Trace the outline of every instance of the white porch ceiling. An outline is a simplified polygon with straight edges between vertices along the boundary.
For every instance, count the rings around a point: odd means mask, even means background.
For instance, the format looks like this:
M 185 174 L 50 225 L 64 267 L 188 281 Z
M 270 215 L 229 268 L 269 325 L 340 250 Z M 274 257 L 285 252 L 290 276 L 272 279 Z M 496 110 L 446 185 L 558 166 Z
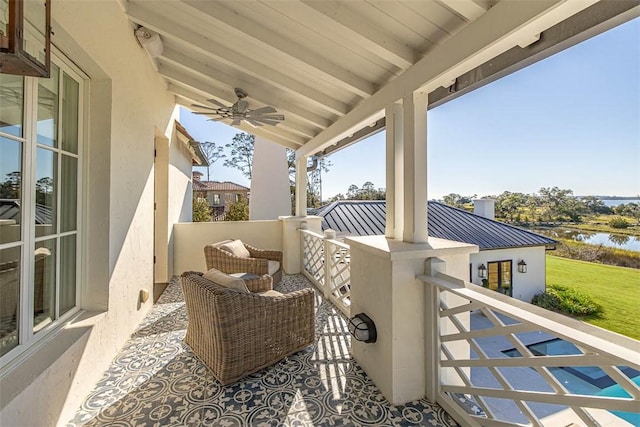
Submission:
M 334 144 L 383 116 L 384 108 L 416 90 L 431 91 L 450 84 L 455 78 L 518 45 L 527 46 L 543 31 L 591 6 L 600 0 L 218 0 L 121 0 L 126 13 L 134 25 L 143 26 L 160 34 L 164 45 L 164 52 L 154 60 L 157 70 L 166 80 L 178 103 L 188 108 L 194 103 L 207 105 L 206 100 L 212 98 L 229 105 L 236 101 L 235 86 L 247 90 L 251 109 L 273 105 L 286 119 L 276 126 L 250 127 L 242 124 L 239 128 L 297 150 L 298 155 L 312 155 Z

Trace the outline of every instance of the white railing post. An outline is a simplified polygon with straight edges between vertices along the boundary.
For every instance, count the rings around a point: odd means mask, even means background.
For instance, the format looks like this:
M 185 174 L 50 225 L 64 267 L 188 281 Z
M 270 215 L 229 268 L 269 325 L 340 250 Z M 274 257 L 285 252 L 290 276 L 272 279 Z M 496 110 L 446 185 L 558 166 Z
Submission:
M 336 238 L 336 233 L 333 229 L 328 229 L 324 231 L 324 238 L 323 242 L 324 246 L 324 267 L 325 271 L 324 274 L 325 280 L 323 289 L 325 298 L 329 299 L 332 290 L 334 286 L 333 273 L 332 275 L 333 259 L 333 255 L 331 246 L 329 241 Z
M 440 292 L 439 287 L 429 284 L 425 292 L 425 316 L 426 328 L 425 347 L 426 379 L 425 383 L 426 387 L 425 396 L 431 402 L 437 402 L 440 392 L 441 378 L 440 349 L 441 345 L 440 338 L 441 333 L 439 308 L 440 304 Z M 444 273 L 446 263 L 442 259 L 436 258 L 430 258 L 425 261 L 425 274 L 429 276 L 434 276 L 441 272 Z

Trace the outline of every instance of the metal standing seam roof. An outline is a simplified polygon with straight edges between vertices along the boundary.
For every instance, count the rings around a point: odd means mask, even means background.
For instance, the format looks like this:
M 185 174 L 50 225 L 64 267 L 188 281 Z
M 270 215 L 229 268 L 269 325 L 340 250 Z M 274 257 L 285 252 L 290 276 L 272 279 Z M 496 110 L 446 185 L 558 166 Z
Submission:
M 428 201 L 428 230 L 429 236 L 468 243 L 478 245 L 481 250 L 534 246 L 544 246 L 555 245 L 557 241 L 524 229 L 479 216 L 461 209 L 455 208 L 436 201 Z M 341 235 L 380 235 L 385 233 L 386 211 L 386 201 L 338 201 L 317 210 L 315 215 L 322 217 L 322 230 L 331 229 L 335 230 Z

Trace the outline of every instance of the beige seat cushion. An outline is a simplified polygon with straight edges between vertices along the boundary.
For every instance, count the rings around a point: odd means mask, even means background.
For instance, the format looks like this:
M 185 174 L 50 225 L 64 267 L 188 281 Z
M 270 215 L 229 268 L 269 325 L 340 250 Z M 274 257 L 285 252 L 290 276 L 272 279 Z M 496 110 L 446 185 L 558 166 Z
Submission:
M 282 296 L 283 294 L 277 291 L 273 290 L 270 290 L 260 293 L 261 296 L 274 297 Z
M 242 279 L 231 276 L 224 273 L 216 269 L 211 269 L 202 275 L 204 278 L 209 280 L 214 283 L 229 288 L 245 293 L 251 293 Z
M 277 261 L 272 260 L 268 260 L 268 274 L 273 276 L 280 268 L 280 263 Z
M 236 256 L 243 258 L 250 258 L 250 253 L 243 244 L 241 240 L 233 240 L 233 241 L 220 245 L 220 249 L 222 249 Z

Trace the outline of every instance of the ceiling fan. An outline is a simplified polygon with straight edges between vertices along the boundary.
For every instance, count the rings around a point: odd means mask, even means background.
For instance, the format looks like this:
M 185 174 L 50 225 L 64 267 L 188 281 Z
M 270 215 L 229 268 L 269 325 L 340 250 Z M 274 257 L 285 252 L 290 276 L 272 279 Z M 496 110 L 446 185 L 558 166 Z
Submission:
M 270 125 L 274 126 L 284 120 L 284 114 L 273 114 L 278 112 L 273 106 L 267 106 L 253 110 L 249 108 L 249 102 L 245 99 L 248 95 L 247 92 L 240 88 L 235 88 L 235 93 L 238 99 L 233 105 L 227 106 L 214 99 L 208 99 L 207 101 L 219 107 L 215 108 L 197 104 L 191 104 L 194 107 L 212 111 L 207 111 L 193 112 L 193 114 L 208 115 L 212 117 L 208 120 L 217 121 L 228 119 L 232 120 L 231 125 L 238 125 L 245 121 L 252 126 L 257 127 L 265 125 Z

